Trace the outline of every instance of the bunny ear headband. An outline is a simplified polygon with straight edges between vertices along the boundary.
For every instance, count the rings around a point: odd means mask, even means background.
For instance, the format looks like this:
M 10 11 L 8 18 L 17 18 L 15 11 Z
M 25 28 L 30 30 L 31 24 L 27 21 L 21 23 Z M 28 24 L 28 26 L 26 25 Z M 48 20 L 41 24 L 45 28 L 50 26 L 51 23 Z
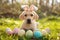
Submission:
M 23 11 L 29 11 L 27 10 L 32 11 L 37 11 L 38 9 L 35 5 L 31 5 L 30 7 L 27 5 L 22 5 L 21 8 L 25 10 Z

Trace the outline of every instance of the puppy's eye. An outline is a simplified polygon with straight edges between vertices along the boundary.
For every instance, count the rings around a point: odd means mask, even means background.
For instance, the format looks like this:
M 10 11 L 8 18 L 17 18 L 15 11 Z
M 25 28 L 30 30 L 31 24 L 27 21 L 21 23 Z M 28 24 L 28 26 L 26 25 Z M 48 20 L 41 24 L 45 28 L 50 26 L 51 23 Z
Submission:
M 27 14 L 25 14 L 25 17 L 27 17 Z
M 33 14 L 30 15 L 33 16 Z

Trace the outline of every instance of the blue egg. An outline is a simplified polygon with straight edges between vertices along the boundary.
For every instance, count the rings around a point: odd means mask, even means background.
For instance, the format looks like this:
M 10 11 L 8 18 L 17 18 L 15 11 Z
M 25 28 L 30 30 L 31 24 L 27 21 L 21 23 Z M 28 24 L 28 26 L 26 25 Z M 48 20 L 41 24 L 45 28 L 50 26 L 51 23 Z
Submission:
M 39 31 L 35 31 L 34 33 L 34 37 L 37 38 L 38 38 L 42 37 L 42 33 Z

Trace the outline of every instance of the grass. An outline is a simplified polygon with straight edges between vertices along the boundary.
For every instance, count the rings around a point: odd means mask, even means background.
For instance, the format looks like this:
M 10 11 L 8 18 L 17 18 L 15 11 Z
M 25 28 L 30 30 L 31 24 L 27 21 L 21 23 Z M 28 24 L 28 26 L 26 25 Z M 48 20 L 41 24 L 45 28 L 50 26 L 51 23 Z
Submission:
M 37 21 L 40 23 L 38 27 L 38 29 L 42 30 L 48 27 L 49 27 L 51 31 L 50 34 L 47 35 L 43 37 L 44 39 L 43 40 L 60 40 L 59 37 L 60 39 L 60 36 L 57 34 L 60 34 L 60 17 L 55 17 L 53 16 L 51 17 L 40 19 Z M 20 26 L 22 23 L 22 21 L 18 19 L 8 18 L 0 18 L 0 40 L 18 40 L 18 35 L 7 35 L 5 31 L 7 27 L 11 28 L 12 30 L 16 27 L 20 28 Z M 20 40 L 29 40 L 23 37 L 24 38 Z M 40 39 L 39 38 L 39 40 L 40 40 Z

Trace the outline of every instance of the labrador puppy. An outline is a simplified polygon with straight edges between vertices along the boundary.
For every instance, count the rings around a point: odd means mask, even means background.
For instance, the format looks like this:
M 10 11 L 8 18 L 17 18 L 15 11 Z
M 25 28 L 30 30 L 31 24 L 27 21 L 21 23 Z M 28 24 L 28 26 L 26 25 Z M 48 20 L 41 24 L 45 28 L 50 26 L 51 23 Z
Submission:
M 30 8 L 27 4 L 24 8 L 24 10 L 19 16 L 20 19 L 23 20 L 23 24 L 21 25 L 21 29 L 28 30 L 32 30 L 33 31 L 37 29 L 37 25 L 38 25 L 36 21 L 37 19 L 38 21 L 39 16 L 37 14 L 34 10 L 35 10 L 34 5 L 31 5 Z

